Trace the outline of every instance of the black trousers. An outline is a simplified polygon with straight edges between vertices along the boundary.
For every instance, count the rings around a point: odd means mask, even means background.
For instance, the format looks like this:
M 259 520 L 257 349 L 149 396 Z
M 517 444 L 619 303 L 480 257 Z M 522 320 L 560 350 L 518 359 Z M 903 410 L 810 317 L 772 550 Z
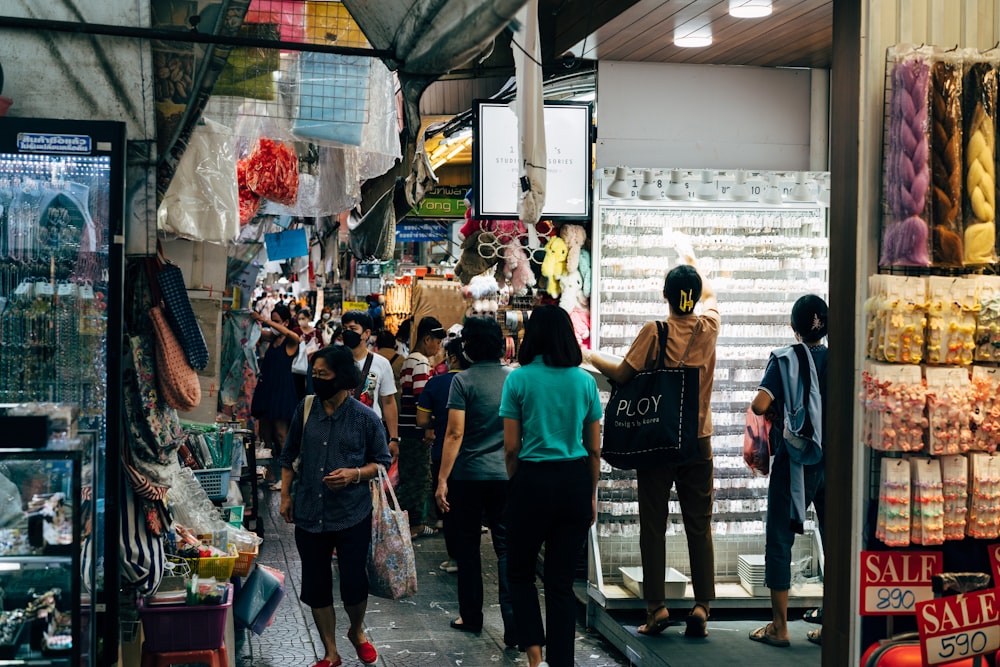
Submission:
M 311 533 L 295 526 L 295 541 L 302 565 L 302 590 L 300 596 L 301 601 L 312 608 L 323 608 L 333 605 L 332 553 L 337 549 L 341 601 L 346 606 L 352 606 L 365 601 L 368 596 L 368 579 L 366 569 L 368 552 L 371 542 L 371 513 L 362 520 L 344 530 L 315 533 Z
M 449 547 L 458 565 L 457 581 L 458 587 L 459 610 L 463 623 L 474 628 L 482 626 L 484 600 L 480 548 L 482 537 L 481 528 L 484 516 L 491 532 L 493 546 L 497 557 L 499 586 L 498 595 L 506 636 L 513 634 L 513 612 L 508 587 L 507 562 L 507 534 L 502 518 L 507 496 L 508 481 L 502 480 L 462 480 L 448 479 L 448 500 L 451 510 L 444 515 L 444 527 Z
M 551 667 L 573 667 L 576 624 L 576 601 L 572 586 L 579 554 L 587 535 L 592 520 L 592 477 L 587 458 L 577 460 L 545 463 L 519 462 L 517 472 L 511 481 L 506 516 L 508 527 L 508 576 L 520 647 L 546 645 L 546 660 Z M 537 558 L 543 543 L 545 547 L 543 581 L 546 603 L 546 620 L 543 626 L 535 578 Z

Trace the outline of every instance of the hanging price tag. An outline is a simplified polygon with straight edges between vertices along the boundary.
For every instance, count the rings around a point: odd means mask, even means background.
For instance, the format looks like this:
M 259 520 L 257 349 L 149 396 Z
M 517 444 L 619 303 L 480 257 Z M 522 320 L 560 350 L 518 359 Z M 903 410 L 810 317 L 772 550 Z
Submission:
M 921 602 L 916 605 L 918 628 L 924 665 L 935 665 L 975 656 L 995 653 L 1000 647 L 1000 608 L 997 588 L 967 594 L 940 598 Z
M 861 576 L 860 615 L 912 615 L 918 602 L 933 599 L 932 577 L 943 571 L 943 556 L 938 552 L 875 552 L 867 551 L 861 553 Z

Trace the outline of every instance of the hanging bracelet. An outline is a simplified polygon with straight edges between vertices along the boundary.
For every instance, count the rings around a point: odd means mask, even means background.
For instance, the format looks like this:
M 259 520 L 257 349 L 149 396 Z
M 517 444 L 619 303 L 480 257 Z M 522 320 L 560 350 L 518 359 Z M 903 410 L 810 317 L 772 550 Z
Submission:
M 356 469 L 357 471 L 357 478 L 355 482 L 353 483 L 357 484 L 360 483 L 361 479 L 361 474 L 360 467 Z

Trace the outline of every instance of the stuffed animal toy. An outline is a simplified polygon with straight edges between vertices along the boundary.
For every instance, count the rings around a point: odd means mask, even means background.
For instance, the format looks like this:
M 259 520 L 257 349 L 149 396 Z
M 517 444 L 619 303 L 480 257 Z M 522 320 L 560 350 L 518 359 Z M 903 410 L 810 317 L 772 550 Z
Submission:
M 569 313 L 576 337 L 580 346 L 590 348 L 590 314 L 588 309 L 582 307 L 578 307 Z
M 576 272 L 578 268 L 580 253 L 587 238 L 587 234 L 585 228 L 579 225 L 571 224 L 564 224 L 559 230 L 559 237 L 563 239 L 567 245 L 568 251 L 566 262 L 566 269 L 568 273 Z
M 498 302 L 497 298 L 498 284 L 495 278 L 489 275 L 477 275 L 472 278 L 469 283 L 462 291 L 464 296 L 471 301 L 466 313 L 467 317 L 483 316 L 488 317 L 494 317 L 498 309 Z
M 583 248 L 580 252 L 578 269 L 582 280 L 582 291 L 585 298 L 589 299 L 592 285 L 591 280 L 591 255 L 587 249 Z
M 583 305 L 582 282 L 579 271 L 577 271 L 565 274 L 559 281 L 559 285 L 561 290 L 561 294 L 559 304 L 567 313 L 572 313 L 573 310 Z
M 495 252 L 487 259 L 480 251 L 480 245 L 492 246 L 495 242 L 495 237 L 491 232 L 475 231 L 462 242 L 462 252 L 459 260 L 455 268 L 455 275 L 463 285 L 468 285 L 473 277 L 485 272 L 498 263 L 500 258 Z
M 541 273 L 547 280 L 546 291 L 555 298 L 560 295 L 559 280 L 566 272 L 566 258 L 568 251 L 565 241 L 556 235 L 547 242 L 545 249 L 545 256 L 541 266 Z
M 504 246 L 503 251 L 505 280 L 509 282 L 512 293 L 516 296 L 523 296 L 527 294 L 528 288 L 536 286 L 536 279 L 531 269 L 528 255 L 523 245 L 517 240 Z

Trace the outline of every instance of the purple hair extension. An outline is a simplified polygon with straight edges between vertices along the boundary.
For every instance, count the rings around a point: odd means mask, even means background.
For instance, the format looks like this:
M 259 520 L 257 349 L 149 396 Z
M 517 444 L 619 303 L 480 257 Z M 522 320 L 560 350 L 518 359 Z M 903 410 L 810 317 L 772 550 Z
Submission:
M 929 229 L 923 217 L 931 176 L 928 159 L 929 155 L 927 131 L 929 78 L 930 68 L 922 58 L 909 58 L 895 65 L 892 74 L 892 91 L 890 100 L 889 129 L 886 182 L 886 199 L 892 220 L 884 231 L 880 265 L 899 265 L 926 266 L 930 265 L 929 246 Z

